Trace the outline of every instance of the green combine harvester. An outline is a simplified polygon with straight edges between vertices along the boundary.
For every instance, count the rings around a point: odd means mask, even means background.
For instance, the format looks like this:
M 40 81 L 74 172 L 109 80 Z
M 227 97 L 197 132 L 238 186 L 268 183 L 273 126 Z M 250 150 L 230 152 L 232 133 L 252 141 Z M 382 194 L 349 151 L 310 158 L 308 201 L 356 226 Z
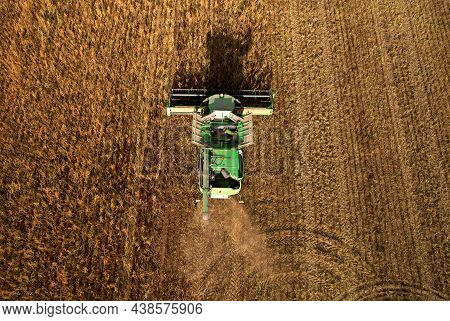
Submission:
M 273 93 L 269 90 L 258 90 L 228 91 L 193 89 L 172 89 L 170 95 L 167 110 L 168 115 L 192 115 L 192 142 L 201 148 L 198 163 L 198 174 L 199 188 L 203 195 L 203 220 L 209 220 L 208 205 L 209 198 L 216 198 L 225 199 L 240 192 L 241 184 L 244 174 L 244 165 L 242 148 L 253 144 L 253 115 L 271 115 L 273 111 Z

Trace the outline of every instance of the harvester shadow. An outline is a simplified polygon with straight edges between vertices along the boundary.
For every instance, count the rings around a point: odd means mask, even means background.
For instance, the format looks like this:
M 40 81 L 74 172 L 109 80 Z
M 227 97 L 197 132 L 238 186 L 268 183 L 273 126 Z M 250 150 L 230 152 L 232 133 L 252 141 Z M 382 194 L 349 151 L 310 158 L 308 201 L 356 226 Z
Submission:
M 207 88 L 213 89 L 248 89 L 249 87 L 243 73 L 243 63 L 248 51 L 252 44 L 252 34 L 250 29 L 243 35 L 234 36 L 220 32 L 213 34 L 208 32 L 207 39 L 207 46 L 210 62 L 209 72 L 206 79 L 207 83 Z
M 206 36 L 206 50 L 209 61 L 209 66 L 205 68 L 199 73 L 186 73 L 186 68 L 179 68 L 174 75 L 173 88 L 198 88 L 228 90 L 253 89 L 267 89 L 266 79 L 271 79 L 271 71 L 261 73 L 260 61 L 253 59 L 249 59 L 248 54 L 253 44 L 252 30 L 250 29 L 243 33 L 231 34 L 224 30 L 209 32 Z M 247 67 L 252 77 L 244 74 L 244 67 Z M 185 67 L 187 61 L 180 64 Z M 254 76 L 258 74 L 256 81 Z

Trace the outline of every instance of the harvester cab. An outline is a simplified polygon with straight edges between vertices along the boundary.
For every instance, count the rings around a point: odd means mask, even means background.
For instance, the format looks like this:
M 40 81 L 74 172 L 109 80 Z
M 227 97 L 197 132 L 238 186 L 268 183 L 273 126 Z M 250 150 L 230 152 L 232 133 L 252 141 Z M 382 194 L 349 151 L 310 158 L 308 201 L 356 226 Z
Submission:
M 273 111 L 273 93 L 269 90 L 260 90 L 226 91 L 190 89 L 172 89 L 170 95 L 167 110 L 168 115 L 192 115 L 192 143 L 200 147 L 198 163 L 198 180 L 199 188 L 203 196 L 203 220 L 209 220 L 208 205 L 209 198 L 220 198 L 225 199 L 240 192 L 241 184 L 244 174 L 243 148 L 253 144 L 253 115 L 271 115 Z

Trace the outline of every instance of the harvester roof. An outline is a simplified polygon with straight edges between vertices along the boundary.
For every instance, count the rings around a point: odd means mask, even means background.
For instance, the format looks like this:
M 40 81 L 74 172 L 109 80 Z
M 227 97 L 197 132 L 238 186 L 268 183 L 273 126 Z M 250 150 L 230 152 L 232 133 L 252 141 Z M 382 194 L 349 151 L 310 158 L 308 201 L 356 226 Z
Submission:
M 231 96 L 223 94 L 217 94 L 210 97 L 209 96 L 208 103 L 208 107 L 211 112 L 218 111 L 233 111 L 235 107 L 235 99 Z

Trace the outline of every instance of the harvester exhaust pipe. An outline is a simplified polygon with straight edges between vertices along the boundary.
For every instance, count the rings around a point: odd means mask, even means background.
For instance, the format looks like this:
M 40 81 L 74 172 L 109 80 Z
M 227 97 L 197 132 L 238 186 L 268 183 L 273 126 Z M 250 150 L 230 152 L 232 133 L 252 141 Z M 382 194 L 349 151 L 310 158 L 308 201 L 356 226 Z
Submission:
M 208 204 L 210 188 L 209 179 L 209 150 L 205 148 L 204 150 L 203 148 L 203 160 L 202 179 L 202 183 L 203 205 L 203 220 L 208 222 L 209 218 L 209 211 Z

